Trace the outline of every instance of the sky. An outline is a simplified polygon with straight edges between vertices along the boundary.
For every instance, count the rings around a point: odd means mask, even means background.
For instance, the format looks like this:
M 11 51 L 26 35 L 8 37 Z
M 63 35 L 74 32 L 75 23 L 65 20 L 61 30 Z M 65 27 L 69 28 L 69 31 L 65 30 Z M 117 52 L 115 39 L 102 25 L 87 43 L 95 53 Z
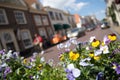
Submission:
M 55 8 L 61 9 L 67 11 L 68 11 L 72 14 L 79 14 L 81 16 L 95 15 L 97 19 L 102 20 L 104 17 L 105 19 L 105 13 L 106 5 L 104 1 L 105 0 L 40 0 L 40 1 L 43 5 L 44 6 L 49 6 Z

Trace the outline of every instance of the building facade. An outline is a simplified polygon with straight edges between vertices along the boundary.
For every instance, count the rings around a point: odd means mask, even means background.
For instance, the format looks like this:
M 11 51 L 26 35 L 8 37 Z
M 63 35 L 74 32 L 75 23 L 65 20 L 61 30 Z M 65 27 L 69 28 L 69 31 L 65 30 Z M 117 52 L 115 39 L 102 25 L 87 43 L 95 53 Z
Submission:
M 69 27 L 69 29 L 73 26 L 67 21 L 69 20 L 65 18 L 68 18 L 65 16 L 63 11 L 59 9 L 48 7 L 44 7 L 44 10 L 47 11 L 51 22 L 52 28 L 54 33 L 58 32 L 62 35 L 65 35 L 65 29 L 68 29 Z
M 105 0 L 107 6 L 106 11 L 107 20 L 112 24 L 120 26 L 120 0 Z
M 50 36 L 48 35 L 47 30 L 51 29 L 50 21 L 46 12 L 44 11 L 42 11 L 41 6 L 38 2 L 36 2 L 37 0 L 6 0 L 0 0 L 0 49 L 12 50 L 16 51 L 20 51 L 20 52 L 28 50 L 29 52 L 33 46 L 33 44 L 34 34 L 37 33 L 46 38 L 47 39 L 49 39 Z M 27 1 L 32 1 L 32 8 L 31 5 Z

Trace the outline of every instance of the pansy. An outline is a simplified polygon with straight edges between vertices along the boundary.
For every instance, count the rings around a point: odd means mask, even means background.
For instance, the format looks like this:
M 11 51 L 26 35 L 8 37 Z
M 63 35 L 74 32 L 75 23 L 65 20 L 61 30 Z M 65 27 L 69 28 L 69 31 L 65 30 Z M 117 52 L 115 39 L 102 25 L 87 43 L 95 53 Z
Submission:
M 98 56 L 102 54 L 102 50 L 94 50 L 94 56 Z
M 6 75 L 8 74 L 12 72 L 12 71 L 10 67 L 6 67 L 4 73 L 4 77 L 8 76 Z
M 93 56 L 94 60 L 98 61 L 98 59 L 99 61 L 101 57 L 99 56 L 94 56 L 94 58 Z
M 92 59 L 88 57 L 89 58 L 82 59 L 79 64 L 79 65 L 84 66 L 92 66 L 94 65 L 89 63 L 89 61 Z
M 23 64 L 27 64 L 27 59 L 24 59 L 23 62 Z
M 113 32 L 113 34 L 109 34 L 108 37 L 109 40 L 114 41 L 118 38 L 117 37 Z
M 94 57 L 94 52 L 90 52 L 89 55 L 91 58 Z
M 97 47 L 100 45 L 100 41 L 95 39 L 94 39 L 91 44 L 91 46 L 96 48 Z
M 120 74 L 120 65 L 118 65 L 118 64 L 114 62 L 113 64 L 112 62 L 113 68 L 116 72 L 118 74 Z
M 75 61 L 76 60 L 78 59 L 80 55 L 78 54 L 80 53 L 75 53 L 72 51 L 70 51 L 69 56 L 70 59 Z
M 64 59 L 64 55 L 62 53 L 59 57 L 61 61 Z
M 37 70 L 41 70 L 43 65 L 41 64 L 40 63 L 37 67 Z
M 75 68 L 73 64 L 69 64 L 67 67 L 66 71 L 67 73 L 67 78 L 70 80 L 75 80 L 75 78 L 79 77 L 81 73 L 81 71 L 77 68 Z
M 107 35 L 105 35 L 103 39 L 103 41 L 102 45 L 105 44 L 107 45 L 111 42 Z
M 97 38 L 95 36 L 91 36 L 89 41 L 90 43 L 93 42 L 94 38 L 95 39 Z
M 102 50 L 104 55 L 105 54 L 109 53 L 109 49 L 107 45 L 102 46 L 101 44 L 100 48 L 101 52 Z

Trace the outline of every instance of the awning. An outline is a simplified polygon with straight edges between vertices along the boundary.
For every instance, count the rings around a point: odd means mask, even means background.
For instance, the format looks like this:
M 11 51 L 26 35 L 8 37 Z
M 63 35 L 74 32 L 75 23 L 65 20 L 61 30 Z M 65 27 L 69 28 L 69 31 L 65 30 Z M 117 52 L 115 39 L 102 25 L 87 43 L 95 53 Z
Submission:
M 71 27 L 70 26 L 69 24 L 63 24 L 63 29 L 67 29 Z
M 54 28 L 56 32 L 57 31 L 63 29 L 63 28 L 62 24 L 54 24 Z

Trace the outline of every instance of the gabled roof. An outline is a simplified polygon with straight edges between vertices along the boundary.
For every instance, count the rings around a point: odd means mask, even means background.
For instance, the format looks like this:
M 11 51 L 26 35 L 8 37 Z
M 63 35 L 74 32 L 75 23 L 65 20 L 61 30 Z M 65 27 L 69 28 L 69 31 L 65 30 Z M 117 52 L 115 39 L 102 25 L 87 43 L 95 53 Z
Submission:
M 23 0 L 0 0 L 0 6 L 2 7 L 6 7 L 18 9 L 22 9 L 27 10 L 27 7 Z
M 43 10 L 43 5 L 37 0 L 24 0 L 28 7 L 29 7 L 29 11 L 35 13 L 45 13 L 46 15 L 47 12 Z

